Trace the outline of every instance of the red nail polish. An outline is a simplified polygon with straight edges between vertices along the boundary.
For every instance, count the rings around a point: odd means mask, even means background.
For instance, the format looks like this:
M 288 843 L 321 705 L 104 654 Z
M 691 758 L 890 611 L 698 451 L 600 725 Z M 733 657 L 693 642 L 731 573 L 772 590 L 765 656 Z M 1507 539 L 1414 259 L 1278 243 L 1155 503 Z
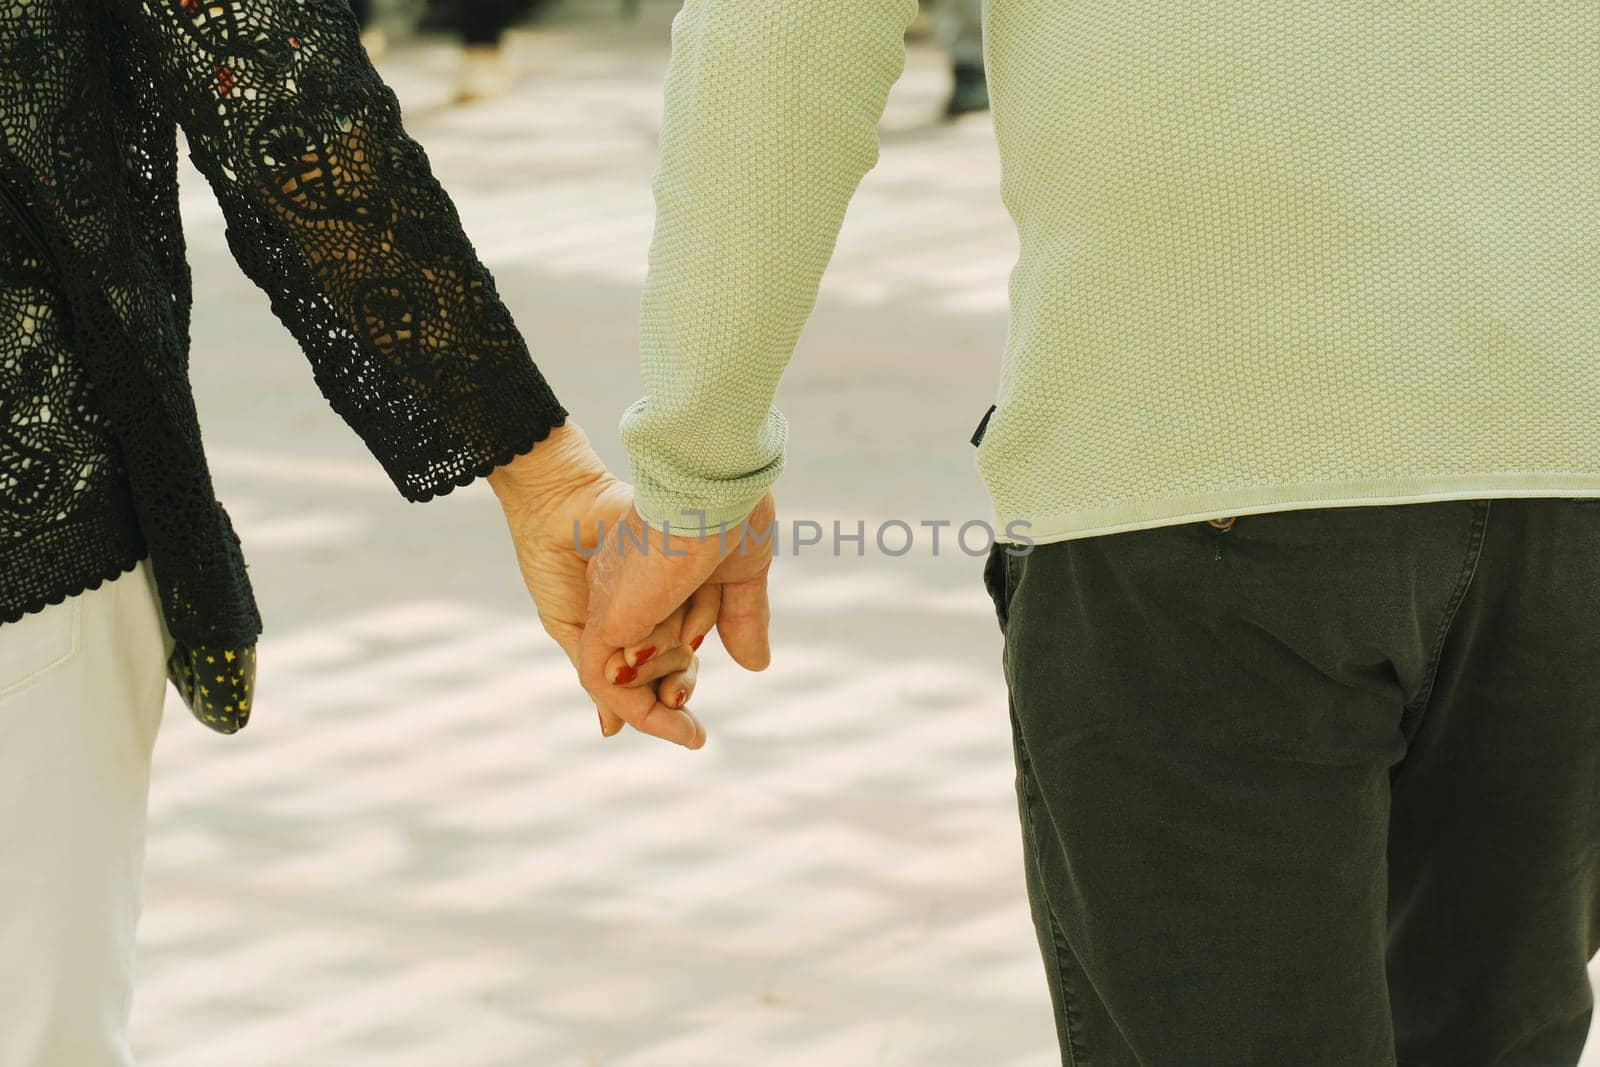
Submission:
M 657 650 L 655 646 L 650 646 L 639 651 L 636 656 L 634 666 L 641 666 L 653 656 Z
M 637 672 L 636 668 L 629 666 L 623 666 L 618 672 L 614 684 L 619 685 L 625 685 L 634 681 L 637 676 Z
M 673 707 L 681 710 L 687 698 L 687 690 L 684 688 L 680 688 L 675 695 Z
M 692 639 L 690 643 L 691 650 L 698 651 L 699 648 L 704 639 L 705 635 L 702 634 Z

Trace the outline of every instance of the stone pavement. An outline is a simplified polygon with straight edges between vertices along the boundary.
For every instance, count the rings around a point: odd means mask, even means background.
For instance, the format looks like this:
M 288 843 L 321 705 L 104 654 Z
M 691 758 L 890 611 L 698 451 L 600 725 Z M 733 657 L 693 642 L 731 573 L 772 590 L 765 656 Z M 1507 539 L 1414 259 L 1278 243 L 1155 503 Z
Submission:
M 712 743 L 696 755 L 626 736 L 605 743 L 562 657 L 537 629 L 490 495 L 479 486 L 425 506 L 407 505 L 315 391 L 304 359 L 227 256 L 217 211 L 195 178 L 184 191 L 196 281 L 194 381 L 217 480 L 244 539 L 267 621 L 256 722 L 237 739 L 206 734 L 173 703 L 158 748 L 134 1037 L 145 1067 L 1042 1067 L 1059 1063 L 1022 890 L 999 641 L 974 558 L 959 553 L 784 558 L 775 574 L 777 660 L 765 676 L 745 676 L 709 644 L 696 704 Z M 967 437 L 992 397 L 1004 331 L 1005 282 L 1014 250 L 987 122 L 936 123 L 945 78 L 937 54 L 919 46 L 886 116 L 883 161 L 863 186 L 781 400 L 795 429 L 780 505 L 788 517 L 846 524 L 988 517 Z M 666 55 L 662 3 L 636 25 L 571 20 L 514 38 L 522 79 L 512 97 L 463 109 L 445 107 L 454 56 L 438 42 L 401 44 L 382 64 L 548 377 L 615 464 L 615 419 L 638 394 L 634 335 L 652 214 L 649 189 Z

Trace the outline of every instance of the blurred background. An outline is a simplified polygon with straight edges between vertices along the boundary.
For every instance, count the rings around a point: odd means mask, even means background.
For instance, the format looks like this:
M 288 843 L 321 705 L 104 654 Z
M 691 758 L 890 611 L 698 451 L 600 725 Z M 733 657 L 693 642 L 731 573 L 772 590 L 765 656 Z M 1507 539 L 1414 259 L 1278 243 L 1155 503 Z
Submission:
M 974 558 L 922 539 L 908 556 L 785 552 L 774 572 L 775 664 L 762 676 L 745 675 L 709 640 L 694 705 L 712 740 L 692 754 L 629 734 L 606 742 L 567 662 L 537 626 L 493 498 L 481 484 L 426 505 L 408 505 L 315 390 L 305 359 L 228 257 L 220 214 L 198 175 L 187 175 L 183 201 L 196 289 L 193 378 L 215 479 L 245 543 L 266 621 L 255 721 L 231 741 L 201 730 L 173 700 L 157 751 L 134 1039 L 144 1067 L 1049 1067 L 1060 1063 L 1023 890 L 999 636 Z M 635 345 L 673 0 L 460 0 L 464 7 L 377 0 L 366 39 L 548 378 L 609 462 L 625 473 L 615 422 L 640 392 Z M 882 162 L 863 184 L 779 401 L 792 423 L 790 466 L 778 493 L 781 518 L 843 525 L 990 518 L 967 438 L 992 399 L 1006 330 L 1006 280 L 1015 252 L 988 118 L 930 19 L 919 31 L 883 123 Z

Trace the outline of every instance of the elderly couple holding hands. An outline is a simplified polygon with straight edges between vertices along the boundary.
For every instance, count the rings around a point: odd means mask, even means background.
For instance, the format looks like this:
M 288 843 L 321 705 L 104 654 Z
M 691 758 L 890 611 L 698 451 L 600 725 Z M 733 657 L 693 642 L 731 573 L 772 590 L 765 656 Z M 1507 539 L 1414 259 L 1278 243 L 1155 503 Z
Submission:
M 1591 0 L 1377 4 L 1362 0 L 1170 3 L 1147 0 L 988 0 L 986 57 L 1006 198 L 1020 236 L 1005 364 L 977 456 L 1001 529 L 1026 528 L 1032 548 L 997 543 L 983 573 L 1002 628 L 1015 755 L 1027 885 L 1065 1065 L 1572 1065 L 1581 1057 L 1593 1003 L 1585 969 L 1600 940 L 1600 390 L 1600 24 Z M 224 209 L 231 250 L 309 357 L 319 386 L 409 499 L 424 500 L 486 476 L 500 500 L 542 622 L 572 658 L 610 736 L 626 726 L 695 749 L 707 733 L 690 712 L 701 640 L 712 631 L 740 665 L 766 666 L 772 486 L 785 456 L 785 423 L 772 405 L 856 186 L 877 159 L 877 122 L 903 63 L 917 0 L 687 0 L 674 25 L 642 336 L 644 397 L 623 416 L 633 488 L 606 472 L 539 372 L 395 102 L 366 59 L 346 0 L 19 0 L 0 21 L 0 1056 L 0 1067 L 123 1067 L 151 751 L 168 681 L 207 725 L 231 734 L 250 717 L 259 621 L 238 541 L 211 488 L 187 379 L 190 284 L 177 212 L 177 130 Z

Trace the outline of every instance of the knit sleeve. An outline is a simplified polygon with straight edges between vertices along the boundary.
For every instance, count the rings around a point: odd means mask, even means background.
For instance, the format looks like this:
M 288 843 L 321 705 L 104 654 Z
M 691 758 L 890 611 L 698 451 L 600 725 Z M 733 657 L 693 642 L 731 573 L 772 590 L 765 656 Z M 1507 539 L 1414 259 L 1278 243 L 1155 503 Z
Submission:
M 419 501 L 461 485 L 528 450 L 564 420 L 565 413 L 541 376 L 422 150 L 402 128 L 398 102 L 365 57 L 348 0 L 110 0 L 136 45 L 149 53 L 163 95 L 184 129 L 192 158 L 222 204 L 232 253 L 306 352 L 321 390 L 379 460 L 404 495 Z
M 878 156 L 877 123 L 905 61 L 904 33 L 918 8 L 914 0 L 687 0 L 674 23 L 660 164 L 654 183 L 657 217 L 642 308 L 642 375 L 646 395 L 625 412 L 621 430 L 631 455 L 639 510 L 646 519 L 680 528 L 739 521 L 753 508 L 779 473 L 784 457 L 786 422 L 773 407 L 776 388 L 813 306 L 851 196 Z

